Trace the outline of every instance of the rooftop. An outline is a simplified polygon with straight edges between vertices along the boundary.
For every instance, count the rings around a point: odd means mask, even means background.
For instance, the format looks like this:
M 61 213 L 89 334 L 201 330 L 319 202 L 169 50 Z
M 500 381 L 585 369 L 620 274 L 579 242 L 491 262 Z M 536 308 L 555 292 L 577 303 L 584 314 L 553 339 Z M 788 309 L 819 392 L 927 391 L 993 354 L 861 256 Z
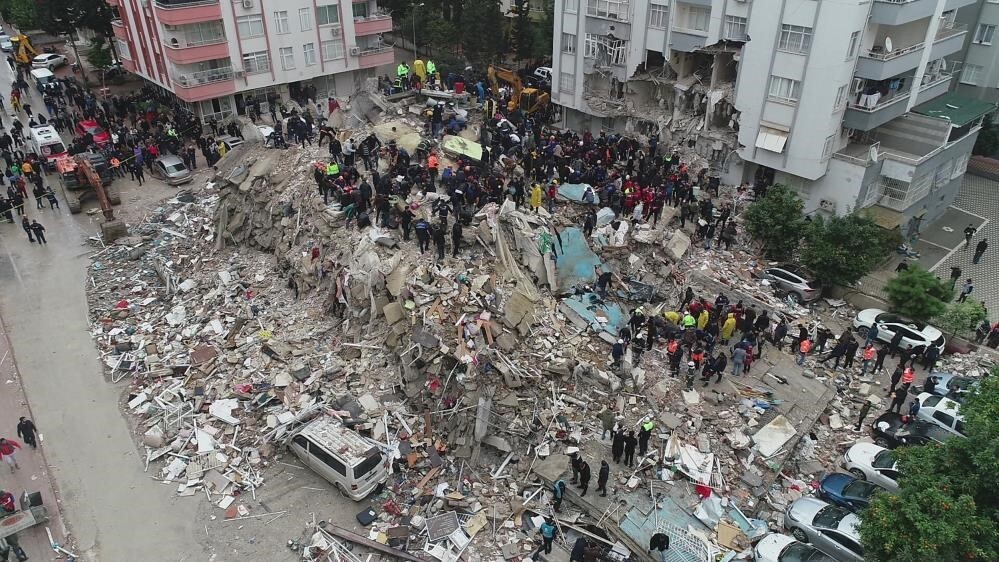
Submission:
M 951 92 L 913 108 L 913 112 L 926 116 L 947 119 L 956 127 L 962 127 L 983 116 L 996 110 L 995 104 L 967 97 L 957 93 Z

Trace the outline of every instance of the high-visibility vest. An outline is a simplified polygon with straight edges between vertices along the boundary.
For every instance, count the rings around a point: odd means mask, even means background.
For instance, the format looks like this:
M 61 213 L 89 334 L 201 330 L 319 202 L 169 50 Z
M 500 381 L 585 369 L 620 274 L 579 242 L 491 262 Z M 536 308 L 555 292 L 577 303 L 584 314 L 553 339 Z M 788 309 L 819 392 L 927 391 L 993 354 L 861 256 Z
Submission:
M 435 74 L 436 72 L 436 67 L 432 60 L 428 60 L 426 63 L 427 74 L 431 76 Z
M 397 76 L 402 77 L 408 76 L 409 72 L 406 66 L 402 64 L 400 64 L 397 68 Z

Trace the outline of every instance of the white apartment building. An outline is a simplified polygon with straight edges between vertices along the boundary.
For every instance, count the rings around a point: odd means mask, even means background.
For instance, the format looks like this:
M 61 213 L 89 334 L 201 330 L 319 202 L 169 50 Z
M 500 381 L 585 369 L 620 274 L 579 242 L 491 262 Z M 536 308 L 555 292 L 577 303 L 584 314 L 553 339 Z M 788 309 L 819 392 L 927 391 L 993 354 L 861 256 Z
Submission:
M 961 94 L 991 102 L 999 102 L 999 34 L 996 33 L 999 26 L 999 0 L 979 0 L 958 10 L 957 23 L 967 26 L 969 32 L 966 36 L 963 50 L 948 59 L 961 62 L 961 73 L 957 90 Z
M 557 0 L 553 53 L 553 100 L 562 106 L 564 124 L 577 128 L 606 129 L 646 134 L 659 130 L 664 142 L 690 147 L 706 158 L 727 184 L 760 179 L 790 185 L 804 198 L 807 213 L 843 213 L 866 206 L 884 227 L 900 226 L 907 235 L 941 213 L 955 197 L 987 105 L 964 104 L 948 93 L 956 65 L 943 59 L 961 50 L 968 29 L 954 22 L 957 9 L 975 0 Z
M 374 0 L 281 0 L 107 0 L 120 16 L 112 22 L 117 51 L 126 69 L 169 91 L 188 104 L 204 119 L 245 113 L 247 106 L 277 97 L 282 99 L 310 97 L 320 101 L 331 95 L 346 96 L 356 91 L 381 66 L 394 63 L 393 48 L 382 43 L 380 34 L 392 30 L 392 17 L 379 11 Z

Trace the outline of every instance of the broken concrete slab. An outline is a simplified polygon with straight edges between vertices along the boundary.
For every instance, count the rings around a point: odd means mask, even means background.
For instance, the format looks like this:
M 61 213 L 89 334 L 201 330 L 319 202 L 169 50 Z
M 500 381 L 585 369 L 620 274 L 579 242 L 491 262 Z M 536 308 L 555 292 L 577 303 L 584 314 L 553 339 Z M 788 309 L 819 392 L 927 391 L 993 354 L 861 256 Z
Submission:
M 753 440 L 755 447 L 759 454 L 765 457 L 772 456 L 782 449 L 789 440 L 795 436 L 797 432 L 791 425 L 789 420 L 783 415 L 778 415 L 773 420 L 756 432 L 753 436 Z

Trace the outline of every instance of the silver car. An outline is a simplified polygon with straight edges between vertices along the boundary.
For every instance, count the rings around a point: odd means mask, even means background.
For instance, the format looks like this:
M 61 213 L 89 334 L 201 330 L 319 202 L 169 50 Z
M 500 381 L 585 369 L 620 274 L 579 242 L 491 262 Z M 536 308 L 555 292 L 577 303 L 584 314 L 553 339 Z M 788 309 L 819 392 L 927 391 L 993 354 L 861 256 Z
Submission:
M 786 264 L 778 266 L 766 268 L 763 273 L 762 277 L 770 282 L 772 286 L 787 294 L 798 303 L 807 303 L 819 299 L 822 293 L 821 288 L 811 276 L 796 266 Z
M 793 502 L 788 508 L 785 514 L 784 526 L 788 529 L 796 540 L 809 543 L 824 553 L 841 562 L 863 562 L 864 558 L 858 530 L 860 519 L 854 514 L 845 509 L 811 497 L 803 497 Z
M 156 159 L 152 167 L 152 175 L 162 180 L 169 185 L 175 186 L 193 181 L 193 177 L 191 172 L 180 158 L 174 155 L 166 155 Z
M 923 388 L 925 392 L 949 398 L 954 401 L 963 404 L 967 395 L 978 387 L 979 383 L 977 379 L 944 372 L 936 372 L 930 374 L 924 383 Z

